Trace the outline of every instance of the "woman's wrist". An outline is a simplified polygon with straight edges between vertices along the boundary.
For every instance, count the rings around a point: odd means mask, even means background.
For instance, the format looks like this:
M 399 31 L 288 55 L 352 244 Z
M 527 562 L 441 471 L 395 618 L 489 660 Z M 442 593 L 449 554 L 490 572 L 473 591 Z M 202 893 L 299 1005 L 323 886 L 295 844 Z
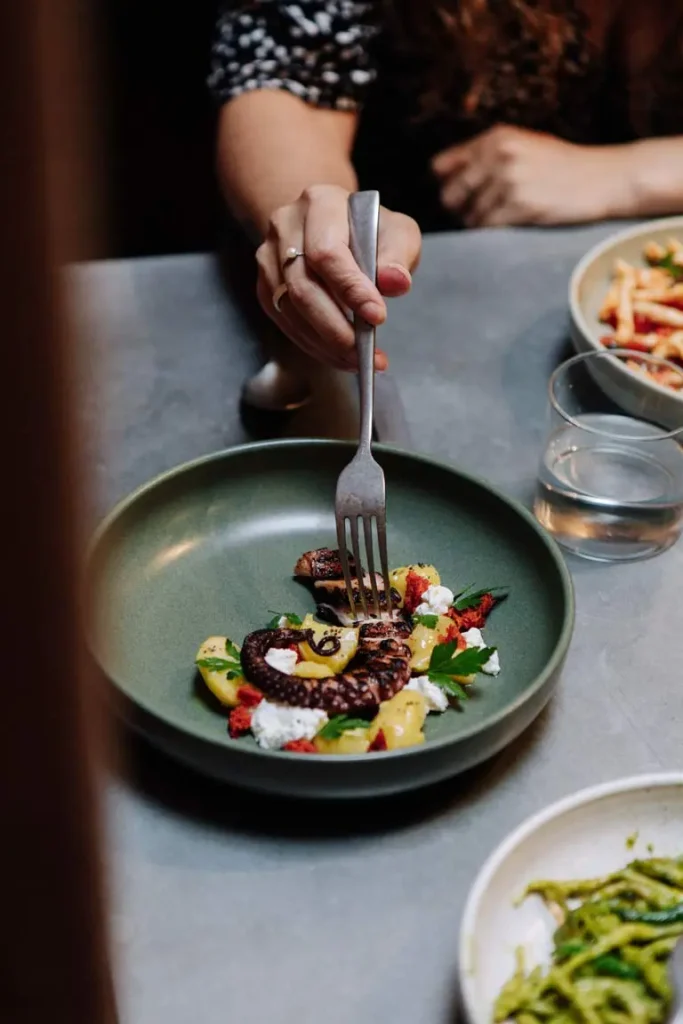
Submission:
M 614 149 L 619 151 L 621 155 L 619 177 L 622 181 L 618 184 L 615 193 L 618 208 L 613 215 L 618 216 L 660 216 L 683 212 L 683 137 L 640 140 Z

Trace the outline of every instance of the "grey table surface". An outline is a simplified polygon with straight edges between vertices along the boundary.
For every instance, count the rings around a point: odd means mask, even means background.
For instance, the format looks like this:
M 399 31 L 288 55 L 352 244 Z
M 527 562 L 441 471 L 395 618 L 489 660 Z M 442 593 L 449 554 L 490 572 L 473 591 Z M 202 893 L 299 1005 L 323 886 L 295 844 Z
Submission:
M 113 775 L 108 794 L 108 853 L 112 876 L 113 934 L 123 1024 L 264 1024 L 377 1024 L 449 1024 L 457 1019 L 457 939 L 463 902 L 480 864 L 500 839 L 529 814 L 575 789 L 620 776 L 681 767 L 680 641 L 670 621 L 681 588 L 683 546 L 658 558 L 638 565 L 608 566 L 571 560 L 577 596 L 576 631 L 560 690 L 538 721 L 522 738 L 489 763 L 432 791 L 365 807 L 304 807 L 253 797 L 196 777 L 132 740 L 123 742 L 124 767 Z M 567 280 L 575 260 L 614 227 L 481 232 L 430 237 L 411 296 L 393 305 L 384 337 L 414 448 L 485 476 L 516 497 L 529 500 L 544 432 L 546 378 L 567 350 Z M 224 288 L 211 256 L 97 263 L 77 269 L 76 282 L 89 338 L 85 423 L 96 472 L 98 512 L 159 471 L 203 452 L 249 439 L 236 411 L 243 376 L 258 364 L 258 346 Z M 348 435 L 354 412 L 348 392 L 336 381 L 341 398 L 294 418 L 287 431 Z

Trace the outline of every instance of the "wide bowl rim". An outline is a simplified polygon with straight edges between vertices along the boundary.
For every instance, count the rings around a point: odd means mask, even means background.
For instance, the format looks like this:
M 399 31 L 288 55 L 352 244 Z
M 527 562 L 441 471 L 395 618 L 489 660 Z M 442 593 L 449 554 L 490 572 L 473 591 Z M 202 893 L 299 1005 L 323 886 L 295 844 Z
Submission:
M 652 772 L 627 776 L 589 786 L 561 798 L 530 815 L 515 828 L 497 845 L 484 862 L 470 888 L 463 913 L 460 931 L 458 958 L 462 1000 L 469 1024 L 491 1024 L 491 1018 L 487 1017 L 485 1021 L 477 1016 L 474 972 L 472 968 L 472 945 L 476 930 L 476 922 L 483 897 L 491 881 L 501 866 L 521 844 L 551 821 L 579 808 L 614 795 L 643 789 L 683 787 L 683 771 Z M 492 992 L 491 1007 L 496 994 Z
M 486 491 L 495 498 L 512 508 L 532 530 L 547 550 L 558 574 L 564 608 L 564 620 L 555 646 L 544 667 L 512 702 L 481 722 L 472 725 L 456 735 L 433 739 L 421 745 L 373 753 L 373 761 L 418 758 L 429 752 L 461 744 L 489 730 L 515 714 L 539 693 L 562 666 L 571 642 L 575 621 L 575 602 L 573 581 L 559 547 L 526 507 L 482 478 L 462 470 L 447 462 L 391 445 L 376 444 L 372 448 L 377 452 L 409 459 L 438 470 L 446 471 Z M 356 446 L 352 441 L 312 438 L 287 438 L 254 442 L 218 450 L 187 461 L 162 472 L 136 488 L 117 502 L 94 530 L 86 551 L 86 577 L 90 581 L 95 556 L 113 526 L 134 504 L 159 487 L 186 473 L 221 460 L 246 457 L 253 453 L 310 447 L 355 452 Z M 106 677 L 126 699 L 169 729 L 179 732 L 224 754 L 229 748 L 225 743 L 207 735 L 192 723 L 179 723 L 177 719 L 160 711 L 143 698 L 131 692 L 123 682 L 110 674 L 99 657 L 97 645 L 88 622 L 86 640 L 91 654 Z M 293 752 L 267 750 L 256 747 L 240 746 L 239 753 L 244 756 L 302 762 L 301 756 Z M 367 754 L 347 755 L 342 759 L 334 754 L 309 754 L 305 760 L 313 764 L 356 764 L 367 761 Z

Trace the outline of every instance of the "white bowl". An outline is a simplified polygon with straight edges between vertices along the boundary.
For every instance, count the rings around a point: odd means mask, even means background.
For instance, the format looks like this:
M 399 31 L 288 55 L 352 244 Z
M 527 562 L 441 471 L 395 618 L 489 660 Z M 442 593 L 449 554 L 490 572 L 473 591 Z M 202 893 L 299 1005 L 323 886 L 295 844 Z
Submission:
M 461 930 L 459 958 L 463 1001 L 470 1024 L 491 1024 L 493 1005 L 501 988 L 515 970 L 515 949 L 523 947 L 527 965 L 549 965 L 555 923 L 539 897 L 531 897 L 518 907 L 515 903 L 530 882 L 543 878 L 567 879 L 589 877 L 616 870 L 635 857 L 682 855 L 683 851 L 683 772 L 639 776 L 592 787 L 558 802 L 527 820 L 494 851 L 482 868 L 468 897 Z
M 579 262 L 572 273 L 569 289 L 570 326 L 572 340 L 577 352 L 605 351 L 600 340 L 610 329 L 599 321 L 599 311 L 611 282 L 615 260 L 621 258 L 635 265 L 644 265 L 643 250 L 647 242 L 653 240 L 664 244 L 671 236 L 683 239 L 683 215 L 649 222 L 616 233 L 590 250 Z M 596 382 L 613 401 L 631 415 L 652 420 L 670 429 L 683 426 L 683 395 L 634 374 L 616 360 L 604 360 Z

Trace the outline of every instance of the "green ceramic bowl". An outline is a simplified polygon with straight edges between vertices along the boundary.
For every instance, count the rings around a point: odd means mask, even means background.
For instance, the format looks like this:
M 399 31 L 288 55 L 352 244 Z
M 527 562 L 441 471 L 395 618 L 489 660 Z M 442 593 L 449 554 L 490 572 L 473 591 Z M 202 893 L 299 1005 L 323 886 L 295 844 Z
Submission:
M 510 598 L 496 609 L 487 628 L 487 641 L 498 646 L 503 670 L 497 678 L 480 677 L 465 708 L 428 717 L 425 745 L 405 750 L 348 757 L 262 752 L 250 738 L 234 741 L 227 736 L 225 713 L 212 704 L 194 670 L 193 659 L 200 642 L 210 634 L 226 634 L 238 641 L 267 622 L 270 609 L 304 613 L 314 609 L 308 592 L 291 578 L 293 563 L 304 550 L 334 543 L 333 505 L 336 477 L 352 455 L 352 446 L 336 441 L 291 440 L 247 446 L 211 455 L 175 469 L 137 491 L 116 508 L 97 532 L 90 561 L 94 616 L 92 647 L 101 667 L 123 697 L 123 709 L 131 724 L 170 754 L 200 770 L 230 782 L 260 790 L 305 797 L 371 797 L 415 788 L 447 778 L 489 757 L 520 734 L 538 714 L 554 690 L 569 644 L 574 621 L 571 579 L 557 547 L 528 512 L 481 481 L 420 456 L 377 447 L 387 480 L 390 563 L 395 566 L 415 561 L 434 562 L 450 587 L 510 585 Z

